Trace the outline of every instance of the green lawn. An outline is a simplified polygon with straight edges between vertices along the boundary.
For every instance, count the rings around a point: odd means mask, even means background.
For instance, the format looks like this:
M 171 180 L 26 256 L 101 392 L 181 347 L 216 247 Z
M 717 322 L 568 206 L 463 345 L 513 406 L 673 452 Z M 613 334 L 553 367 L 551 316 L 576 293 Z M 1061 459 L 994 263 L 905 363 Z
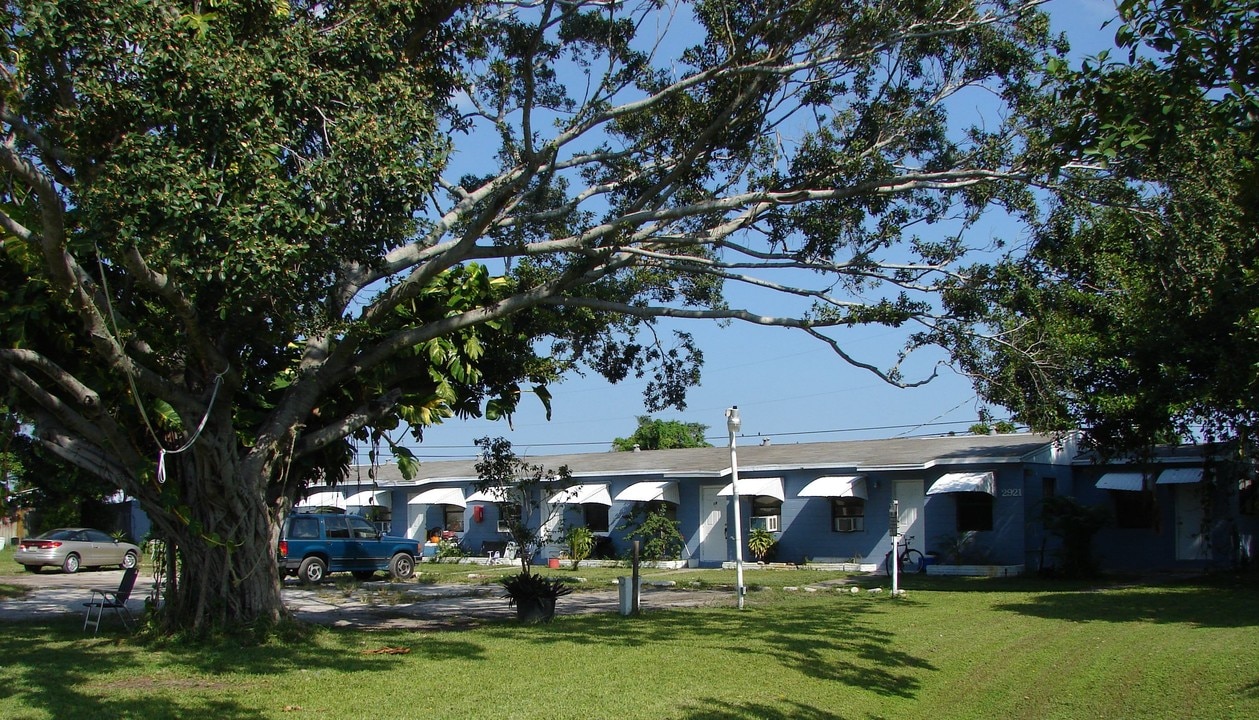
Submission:
M 412 582 L 423 584 L 439 583 L 444 584 L 456 583 L 493 584 L 501 577 L 519 572 L 520 564 L 506 564 L 491 566 L 444 563 L 421 563 L 416 566 L 416 575 Z M 679 587 L 696 587 L 733 586 L 736 579 L 736 571 L 686 568 L 675 570 L 643 568 L 640 574 L 644 582 L 673 582 Z M 810 584 L 832 579 L 852 577 L 847 573 L 832 571 L 782 569 L 759 569 L 752 565 L 745 571 L 745 583 L 750 586 L 781 587 L 785 585 Z M 578 590 L 591 588 L 604 589 L 614 586 L 616 577 L 629 576 L 632 571 L 629 567 L 605 568 L 584 567 L 574 571 L 566 565 L 556 570 L 549 570 L 544 566 L 534 565 L 533 570 L 544 575 L 564 578 L 572 582 Z M 384 580 L 384 574 L 379 574 L 377 579 Z
M 1209 584 L 1065 590 L 1026 581 L 937 581 L 914 578 L 907 597 L 833 591 L 809 593 L 769 589 L 750 593 L 745 611 L 726 608 L 653 612 L 637 619 L 608 615 L 561 617 L 549 626 L 498 625 L 452 632 L 313 630 L 306 640 L 255 647 L 145 647 L 116 635 L 84 638 L 74 618 L 49 624 L 9 624 L 0 638 L 0 718 L 188 718 L 597 718 L 1214 718 L 1259 718 L 1259 606 L 1254 579 L 1218 578 Z M 409 654 L 371 654 L 381 648 L 408 648 Z

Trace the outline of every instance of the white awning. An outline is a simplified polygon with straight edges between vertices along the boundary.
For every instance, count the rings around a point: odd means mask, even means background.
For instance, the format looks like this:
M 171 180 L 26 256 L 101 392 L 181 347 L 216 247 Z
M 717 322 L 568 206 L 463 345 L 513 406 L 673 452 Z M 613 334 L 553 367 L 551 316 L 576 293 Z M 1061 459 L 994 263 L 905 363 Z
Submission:
M 738 483 L 740 496 L 772 496 L 780 501 L 785 501 L 785 495 L 781 478 L 740 478 Z M 726 485 L 718 494 L 724 496 L 733 495 L 733 483 Z
M 994 476 L 992 472 L 972 472 L 970 473 L 947 473 L 943 475 L 933 483 L 926 493 L 928 495 L 959 492 L 980 492 L 995 496 L 995 487 Z
M 1097 488 L 1101 489 L 1131 491 L 1142 491 L 1144 487 L 1144 478 L 1142 473 L 1136 472 L 1115 472 L 1103 474 L 1096 484 Z
M 375 506 L 389 507 L 390 503 L 390 493 L 386 491 L 372 490 L 368 490 L 355 493 L 344 500 L 347 507 L 360 506 L 358 507 Z
M 477 491 L 466 497 L 467 502 L 497 503 L 502 502 L 506 502 L 513 497 L 513 490 L 510 488 L 500 486 L 496 487 L 491 487 L 484 491 Z
M 297 507 L 320 507 L 329 506 L 343 508 L 346 506 L 344 495 L 341 491 L 323 491 L 314 493 L 297 503 Z
M 868 499 L 866 480 L 865 476 L 828 476 L 818 478 L 810 482 L 798 493 L 798 497 L 827 497 L 831 498 L 850 497 Z
M 1191 484 L 1203 482 L 1203 468 L 1170 468 L 1162 471 L 1156 480 L 1156 484 Z
M 580 484 L 551 495 L 548 499 L 549 505 L 570 504 L 596 504 L 610 506 L 612 502 L 608 484 Z
M 434 488 L 426 490 L 409 499 L 407 505 L 433 505 L 437 504 L 454 505 L 461 507 L 466 507 L 466 501 L 461 487 L 447 487 L 445 488 Z
M 661 500 L 675 504 L 679 504 L 679 496 L 677 483 L 665 481 L 663 482 L 640 482 L 629 486 L 614 497 L 617 502 L 649 502 Z

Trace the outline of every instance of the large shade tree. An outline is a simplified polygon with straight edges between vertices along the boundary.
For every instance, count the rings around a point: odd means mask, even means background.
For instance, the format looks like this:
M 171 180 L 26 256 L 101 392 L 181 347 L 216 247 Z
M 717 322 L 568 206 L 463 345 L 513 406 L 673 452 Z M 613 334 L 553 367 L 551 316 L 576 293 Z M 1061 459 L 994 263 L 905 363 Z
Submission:
M 972 272 L 946 295 L 960 319 L 989 323 L 991 335 L 959 334 L 959 357 L 986 397 L 1013 410 L 1019 419 L 1042 431 L 1087 427 L 1090 441 L 1106 453 L 1140 453 L 1159 443 L 1195 438 L 1253 438 L 1259 415 L 1259 225 L 1259 88 L 1254 52 L 1259 38 L 1259 14 L 1255 3 L 1127 0 L 1118 4 L 1117 45 L 1129 53 L 1094 57 L 1077 68 L 1056 67 L 1060 101 L 1042 126 L 1068 169 L 1056 183 L 1055 206 L 1039 226 L 1029 255 Z
M 277 618 L 283 613 L 272 550 L 276 525 L 307 483 L 343 477 L 354 441 L 385 440 L 455 415 L 509 415 L 523 391 L 585 366 L 614 381 L 647 372 L 647 408 L 680 406 L 702 358 L 670 318 L 738 321 L 799 329 L 832 346 L 840 357 L 897 384 L 914 383 L 896 365 L 847 353 L 839 330 L 861 324 L 936 323 L 935 292 L 966 250 L 966 228 L 994 204 L 1027 210 L 1018 118 L 1036 90 L 1048 24 L 1032 2 L 764 0 L 702 0 L 677 6 L 600 0 L 329 2 L 66 2 L 6 2 L 0 67 L 2 287 L 22 289 L 1 311 L 0 378 L 45 447 L 135 496 L 182 561 L 166 593 L 165 627 L 195 630 Z

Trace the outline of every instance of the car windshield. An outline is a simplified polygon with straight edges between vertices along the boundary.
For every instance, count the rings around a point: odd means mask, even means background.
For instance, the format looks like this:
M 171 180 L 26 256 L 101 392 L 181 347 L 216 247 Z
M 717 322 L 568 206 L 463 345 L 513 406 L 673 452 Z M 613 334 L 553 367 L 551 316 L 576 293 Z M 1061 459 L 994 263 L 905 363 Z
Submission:
M 68 540 L 75 539 L 77 532 L 76 530 L 62 528 L 48 531 L 37 536 L 35 539 L 56 540 Z

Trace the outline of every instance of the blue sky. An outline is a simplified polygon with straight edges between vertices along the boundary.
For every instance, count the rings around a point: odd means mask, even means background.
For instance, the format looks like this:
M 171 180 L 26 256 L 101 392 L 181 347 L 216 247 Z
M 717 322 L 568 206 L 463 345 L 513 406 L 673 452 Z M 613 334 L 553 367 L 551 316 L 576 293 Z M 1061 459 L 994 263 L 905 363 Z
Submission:
M 968 380 L 944 366 L 936 379 L 924 387 L 901 389 L 890 386 L 872 374 L 850 366 L 817 340 L 791 330 L 735 324 L 722 328 L 711 322 L 690 322 L 677 326 L 694 334 L 705 355 L 702 384 L 690 392 L 686 410 L 658 413 L 654 417 L 706 424 L 711 443 L 725 444 L 725 409 L 737 404 L 742 418 L 742 444 L 759 443 L 765 437 L 776 444 L 963 432 L 977 420 L 981 404 Z M 636 417 L 645 414 L 642 395 L 645 380 L 632 379 L 613 385 L 595 375 L 571 378 L 551 387 L 553 415 L 549 422 L 537 398 L 525 397 L 510 426 L 505 422 L 453 420 L 426 430 L 424 442 L 415 448 L 421 461 L 475 456 L 474 439 L 485 436 L 503 436 L 512 442 L 518 453 L 530 455 L 608 451 L 614 438 L 628 436 L 636 426 Z M 1069 33 L 1075 56 L 1090 55 L 1109 45 L 1114 30 L 1099 28 L 1115 12 L 1110 0 L 1056 0 L 1046 3 L 1056 30 Z M 858 329 L 844 336 L 846 351 L 886 368 L 904 341 L 904 331 L 877 327 Z M 923 377 L 945 358 L 942 352 L 923 351 L 905 365 L 907 380 Z M 988 231 L 1017 241 L 1016 228 L 998 225 Z

